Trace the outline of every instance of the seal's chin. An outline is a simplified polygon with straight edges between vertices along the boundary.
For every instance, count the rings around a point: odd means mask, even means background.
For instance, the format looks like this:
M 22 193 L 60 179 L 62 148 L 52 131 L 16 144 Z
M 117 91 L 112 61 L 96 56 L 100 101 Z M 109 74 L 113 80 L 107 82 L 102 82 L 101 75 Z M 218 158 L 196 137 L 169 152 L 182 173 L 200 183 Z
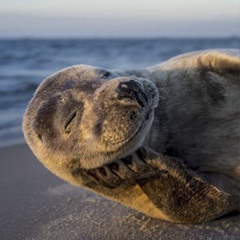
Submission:
M 145 139 L 152 125 L 153 120 L 154 116 L 154 112 L 153 110 L 149 110 L 145 115 L 143 119 L 141 124 L 138 124 L 138 126 L 134 132 L 131 137 L 125 139 L 125 141 L 123 145 L 119 147 L 116 151 L 119 155 L 118 154 L 117 158 L 122 158 L 127 156 L 135 151 L 141 146 Z M 114 160 L 113 158 L 112 162 Z
M 137 146 L 141 144 L 144 140 L 146 136 L 146 135 L 150 128 L 152 124 L 153 119 L 153 115 L 154 115 L 152 110 L 146 113 L 142 121 L 142 122 L 137 128 L 132 136 L 128 139 L 126 139 L 126 146 L 131 145 L 131 143 L 133 143 L 137 145 Z
M 152 125 L 153 120 L 154 116 L 154 111 L 155 110 L 151 109 L 144 113 L 141 118 L 136 124 L 131 134 L 127 136 L 119 142 L 115 144 L 111 145 L 111 149 L 110 147 L 108 151 L 106 151 L 107 146 L 102 146 L 103 151 L 100 151 L 101 147 L 100 146 L 99 151 L 96 151 L 92 152 L 93 156 L 88 156 L 86 161 L 81 162 L 82 167 L 86 169 L 90 169 L 97 168 L 110 163 L 118 159 L 124 158 L 125 157 L 136 151 L 143 143 Z

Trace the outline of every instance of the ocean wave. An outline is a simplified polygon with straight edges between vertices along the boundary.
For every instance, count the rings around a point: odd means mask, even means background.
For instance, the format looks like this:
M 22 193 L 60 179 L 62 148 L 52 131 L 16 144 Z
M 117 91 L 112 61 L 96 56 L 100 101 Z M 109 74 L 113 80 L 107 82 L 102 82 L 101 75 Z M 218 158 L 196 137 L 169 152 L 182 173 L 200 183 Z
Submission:
M 163 38 L 161 39 L 83 39 L 37 40 L 24 39 L 16 40 L 0 40 L 0 141 L 0 145 L 15 139 L 21 139 L 22 134 L 21 129 L 22 116 L 27 105 L 37 87 L 44 78 L 58 70 L 65 67 L 77 64 L 88 64 L 110 69 L 125 69 L 140 68 L 156 64 L 160 62 L 182 53 L 199 50 L 214 48 L 239 48 L 239 38 L 217 39 L 175 39 Z
M 35 91 L 38 86 L 38 84 L 33 82 L 23 82 L 16 84 L 12 82 L 13 83 L 6 83 L 8 84 L 1 83 L 0 92 L 1 97 L 8 96 L 11 94 L 20 94 L 31 93 Z

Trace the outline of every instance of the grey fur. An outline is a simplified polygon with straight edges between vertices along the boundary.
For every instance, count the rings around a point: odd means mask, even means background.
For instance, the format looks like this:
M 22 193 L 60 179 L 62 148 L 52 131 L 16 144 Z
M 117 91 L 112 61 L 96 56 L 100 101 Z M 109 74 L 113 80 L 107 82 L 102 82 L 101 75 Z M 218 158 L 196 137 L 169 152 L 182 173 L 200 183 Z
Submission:
M 65 69 L 47 78 L 38 88 L 25 113 L 23 124 L 23 129 L 27 143 L 37 157 L 47 168 L 58 176 L 76 185 L 85 187 L 102 195 L 157 218 L 184 223 L 209 221 L 235 210 L 239 211 L 240 191 L 240 152 L 239 148 L 240 132 L 240 83 L 239 79 L 240 63 L 239 50 L 210 50 L 182 55 L 155 66 L 139 70 L 125 71 L 110 71 L 90 66 L 80 65 Z

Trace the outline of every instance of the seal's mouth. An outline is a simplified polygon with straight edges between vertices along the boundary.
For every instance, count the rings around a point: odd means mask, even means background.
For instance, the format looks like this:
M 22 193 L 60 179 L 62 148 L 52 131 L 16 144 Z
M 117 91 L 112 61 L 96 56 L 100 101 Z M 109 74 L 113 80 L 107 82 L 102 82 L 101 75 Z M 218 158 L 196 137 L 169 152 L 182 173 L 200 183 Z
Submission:
M 125 157 L 121 155 L 124 154 L 129 154 L 137 149 L 143 142 L 152 124 L 153 119 L 154 115 L 154 111 L 155 110 L 151 109 L 146 112 L 144 118 L 143 116 L 142 121 L 137 124 L 136 128 L 132 131 L 131 130 L 131 134 L 121 141 L 120 140 L 117 144 L 116 142 L 116 147 L 115 154 L 119 154 L 118 158 Z
M 133 133 L 130 139 L 129 137 L 128 143 L 129 142 L 135 138 L 140 134 L 141 134 L 143 130 L 143 133 L 149 125 L 151 125 L 153 117 L 154 113 L 153 115 L 153 111 L 152 109 L 148 111 L 147 112 L 144 117 L 142 121 L 142 125 L 141 123 L 138 128 L 134 131 L 134 135 Z
M 104 146 L 104 150 L 108 152 L 109 154 L 123 151 L 127 148 L 127 151 L 133 150 L 136 146 L 140 146 L 145 139 L 148 132 L 151 128 L 154 114 L 154 109 L 157 105 L 156 101 L 158 100 L 158 92 L 156 86 L 146 80 L 142 79 L 139 81 L 131 79 L 126 81 L 125 79 L 120 81 L 116 89 L 117 97 L 113 98 L 116 105 L 111 105 L 112 109 L 105 112 L 107 116 L 103 125 L 103 129 L 102 134 L 100 138 L 100 142 L 99 146 Z

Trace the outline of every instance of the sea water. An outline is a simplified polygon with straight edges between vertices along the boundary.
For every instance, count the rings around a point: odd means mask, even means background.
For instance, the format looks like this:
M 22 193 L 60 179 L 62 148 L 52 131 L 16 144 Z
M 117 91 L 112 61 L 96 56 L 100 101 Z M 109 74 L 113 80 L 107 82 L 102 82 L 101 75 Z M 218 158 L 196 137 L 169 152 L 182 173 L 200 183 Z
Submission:
M 22 131 L 22 117 L 29 101 L 33 95 L 34 91 L 44 78 L 62 68 L 78 64 L 85 64 L 97 66 L 109 69 L 135 69 L 149 66 L 157 64 L 177 55 L 192 51 L 219 48 L 239 48 L 240 39 L 236 38 L 186 39 L 181 39 L 161 38 L 159 39 L 47 39 L 30 39 L 0 40 L 0 147 L 14 144 L 24 142 Z

